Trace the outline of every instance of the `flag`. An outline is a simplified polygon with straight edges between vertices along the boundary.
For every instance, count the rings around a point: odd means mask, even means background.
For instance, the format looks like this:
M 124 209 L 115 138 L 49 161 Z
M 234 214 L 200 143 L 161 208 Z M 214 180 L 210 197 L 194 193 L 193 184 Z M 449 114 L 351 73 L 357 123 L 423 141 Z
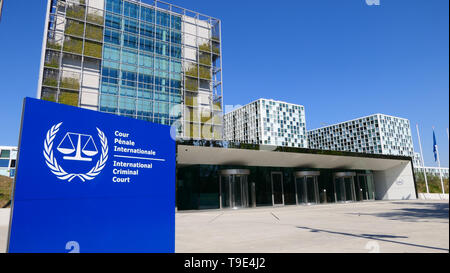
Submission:
M 437 153 L 437 145 L 435 133 L 434 128 L 433 129 L 433 150 L 435 161 L 436 162 L 438 158 L 436 157 L 438 156 Z

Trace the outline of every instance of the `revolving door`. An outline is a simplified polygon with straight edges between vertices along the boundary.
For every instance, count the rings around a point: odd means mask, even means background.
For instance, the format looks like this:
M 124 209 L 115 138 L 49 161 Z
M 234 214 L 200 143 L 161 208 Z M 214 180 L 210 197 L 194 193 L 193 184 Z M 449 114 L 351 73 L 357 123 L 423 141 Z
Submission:
M 334 174 L 334 178 L 333 180 L 335 196 L 335 202 L 352 202 L 357 200 L 356 197 L 354 181 L 356 174 L 355 172 L 339 172 Z
M 219 181 L 220 189 L 220 208 L 223 209 L 231 208 L 232 209 L 245 208 L 249 207 L 248 181 L 248 177 L 250 173 L 250 170 L 240 169 L 231 169 L 229 170 L 222 170 L 219 172 L 220 182 Z
M 316 171 L 303 171 L 294 173 L 295 178 L 296 198 L 297 204 L 315 204 L 319 203 L 318 179 L 320 172 Z

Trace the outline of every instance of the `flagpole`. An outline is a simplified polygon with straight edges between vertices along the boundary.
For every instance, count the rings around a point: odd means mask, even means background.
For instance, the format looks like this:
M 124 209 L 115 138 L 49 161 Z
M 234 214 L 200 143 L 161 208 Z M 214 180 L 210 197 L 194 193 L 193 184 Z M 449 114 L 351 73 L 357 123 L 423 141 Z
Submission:
M 435 155 L 435 159 L 438 163 L 439 172 L 441 183 L 442 191 L 444 195 L 445 193 L 444 185 L 443 181 L 442 172 L 440 162 L 439 152 L 437 143 L 435 133 L 435 129 L 433 125 L 433 142 Z
M 429 194 L 429 188 L 428 184 L 426 171 L 425 168 L 423 154 L 421 140 L 419 131 L 419 127 L 417 123 L 416 125 L 418 138 L 420 151 L 421 155 L 421 160 L 423 172 L 426 185 L 427 194 Z
M 442 170 L 441 168 L 439 154 L 438 145 L 436 145 L 437 158 L 439 170 L 440 177 L 442 190 L 443 192 L 444 195 L 445 193 L 444 185 L 443 181 Z

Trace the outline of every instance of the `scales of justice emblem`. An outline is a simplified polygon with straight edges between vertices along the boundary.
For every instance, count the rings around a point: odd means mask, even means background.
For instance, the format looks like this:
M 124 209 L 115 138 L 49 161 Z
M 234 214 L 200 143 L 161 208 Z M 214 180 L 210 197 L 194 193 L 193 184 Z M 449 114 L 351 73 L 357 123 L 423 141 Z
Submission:
M 47 132 L 44 142 L 44 147 L 43 154 L 47 165 L 52 173 L 60 180 L 68 180 L 70 183 L 74 178 L 78 178 L 83 182 L 94 179 L 105 167 L 108 157 L 108 142 L 104 133 L 98 128 L 96 128 L 101 145 L 101 155 L 95 166 L 88 173 L 67 173 L 59 164 L 53 153 L 53 143 L 62 123 L 53 125 Z M 94 141 L 94 136 L 80 133 L 67 132 L 56 149 L 64 155 L 63 159 L 67 161 L 73 161 L 92 162 L 92 157 L 96 156 L 99 152 Z
M 84 135 L 84 134 L 68 132 L 62 140 L 57 148 L 57 150 L 63 154 L 69 155 L 75 152 L 75 156 L 65 156 L 62 158 L 66 160 L 77 161 L 92 161 L 92 157 L 98 154 L 98 151 L 96 146 L 91 135 Z M 82 157 L 82 153 L 83 154 L 89 157 Z M 74 143 L 77 143 L 75 148 Z M 83 148 L 82 143 L 84 143 Z

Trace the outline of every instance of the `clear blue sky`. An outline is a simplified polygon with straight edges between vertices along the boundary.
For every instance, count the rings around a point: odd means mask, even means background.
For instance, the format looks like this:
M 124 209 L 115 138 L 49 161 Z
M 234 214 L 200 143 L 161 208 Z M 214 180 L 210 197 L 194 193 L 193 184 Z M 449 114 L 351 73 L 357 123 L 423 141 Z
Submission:
M 308 130 L 320 127 L 322 122 L 329 124 L 375 113 L 383 113 L 407 118 L 411 121 L 415 149 L 419 152 L 415 127 L 416 122 L 420 125 L 426 165 L 434 165 L 432 149 L 432 126 L 435 126 L 443 166 L 448 166 L 449 148 L 446 130 L 449 126 L 449 0 L 380 0 L 380 6 L 367 6 L 364 0 L 281 0 L 277 1 L 255 0 L 173 0 L 171 3 L 222 19 L 224 86 L 225 105 L 245 104 L 262 97 L 305 105 Z M 27 96 L 35 97 L 36 93 L 45 11 L 45 0 L 26 1 L 6 0 L 0 27 L 0 145 L 17 145 L 20 121 L 22 99 Z

